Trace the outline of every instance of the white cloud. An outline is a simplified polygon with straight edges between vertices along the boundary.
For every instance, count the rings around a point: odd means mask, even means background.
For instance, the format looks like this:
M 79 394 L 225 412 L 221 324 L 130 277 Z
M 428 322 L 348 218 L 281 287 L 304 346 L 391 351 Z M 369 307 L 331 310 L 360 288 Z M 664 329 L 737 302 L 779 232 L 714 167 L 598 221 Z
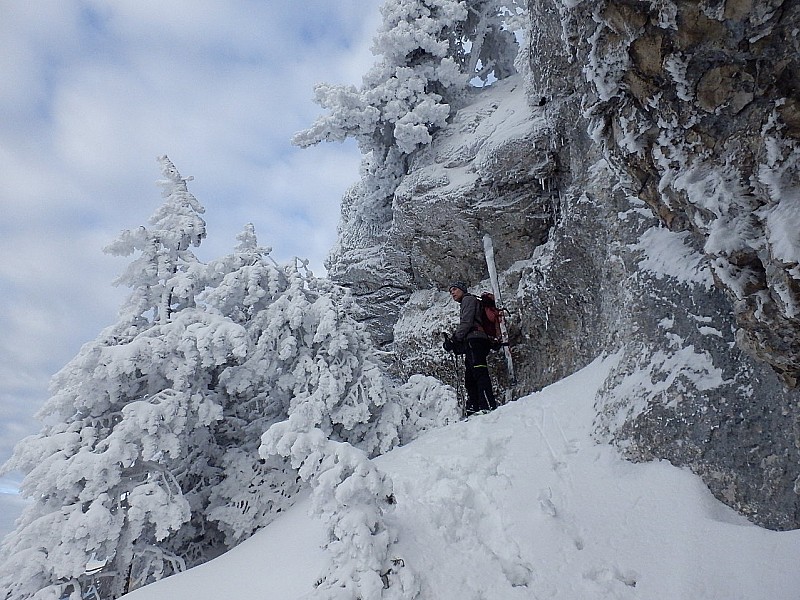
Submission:
M 323 274 L 322 261 L 334 242 L 339 215 L 339 200 L 348 187 L 354 183 L 360 160 L 352 144 L 314 148 L 306 150 L 293 149 L 256 172 L 253 178 L 246 180 L 231 180 L 230 173 L 224 172 L 228 165 L 218 165 L 219 172 L 213 177 L 197 177 L 190 188 L 206 208 L 209 236 L 198 253 L 201 257 L 217 256 L 230 251 L 236 241 L 230 232 L 238 233 L 246 223 L 253 222 L 261 244 L 273 247 L 273 257 L 281 261 L 297 256 L 310 259 L 314 272 Z M 224 198 L 247 198 L 247 200 L 233 202 Z
M 56 62 L 73 53 L 77 37 L 76 3 L 66 2 L 50 2 L 45 10 L 41 3 L 20 3 L 13 0 L 0 0 L 0 71 L 3 77 L 3 84 L 0 88 L 0 110 L 14 121 L 40 111 L 46 99 L 51 83 L 50 77 Z
M 368 50 L 378 23 L 378 0 L 323 0 L 272 2 L 249 0 L 178 0 L 167 3 L 150 0 L 67 0 L 43 3 L 22 3 L 0 0 L 0 112 L 10 118 L 0 119 L 0 213 L 0 378 L 5 382 L 0 415 L 0 462 L 8 457 L 12 443 L 35 429 L 31 416 L 46 398 L 48 378 L 113 319 L 124 293 L 110 285 L 128 262 L 103 255 L 101 250 L 122 230 L 144 224 L 160 202 L 156 156 L 167 153 L 184 175 L 196 177 L 190 188 L 207 210 L 209 237 L 198 252 L 205 260 L 229 251 L 245 223 L 253 221 L 262 244 L 271 246 L 278 261 L 297 255 L 309 258 L 316 273 L 335 238 L 340 196 L 357 178 L 359 157 L 353 144 L 333 145 L 301 151 L 289 145 L 291 134 L 311 124 L 320 111 L 311 101 L 315 82 L 357 83 L 375 60 Z

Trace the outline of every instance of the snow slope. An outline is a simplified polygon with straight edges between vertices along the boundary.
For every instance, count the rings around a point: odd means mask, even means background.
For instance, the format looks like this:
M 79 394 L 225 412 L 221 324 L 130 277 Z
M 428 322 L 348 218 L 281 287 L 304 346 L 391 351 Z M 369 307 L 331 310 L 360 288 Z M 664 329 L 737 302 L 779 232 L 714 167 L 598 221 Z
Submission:
M 430 600 L 597 599 L 686 600 L 719 599 L 757 599 L 786 600 L 800 598 L 800 531 L 774 532 L 756 527 L 714 499 L 697 477 L 666 462 L 634 464 L 621 460 L 613 447 L 596 444 L 591 437 L 595 394 L 615 360 L 609 357 L 540 392 L 483 415 L 430 433 L 376 460 L 394 481 L 397 506 L 389 521 L 399 533 L 394 552 L 421 579 L 421 597 Z M 182 574 L 131 593 L 130 600 L 295 599 L 311 591 L 324 563 L 322 524 L 307 517 L 307 503 L 300 503 L 278 520 L 224 556 Z

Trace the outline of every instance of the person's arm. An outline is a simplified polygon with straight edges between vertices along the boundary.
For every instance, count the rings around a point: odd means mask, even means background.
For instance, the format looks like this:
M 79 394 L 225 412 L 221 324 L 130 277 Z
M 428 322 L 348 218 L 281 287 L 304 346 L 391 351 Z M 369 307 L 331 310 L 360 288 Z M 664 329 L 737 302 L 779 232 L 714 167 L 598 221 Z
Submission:
M 475 322 L 476 311 L 478 304 L 478 299 L 472 295 L 465 295 L 461 301 L 460 318 L 460 322 L 453 335 L 453 339 L 460 341 L 464 340 L 469 333 L 473 330 Z

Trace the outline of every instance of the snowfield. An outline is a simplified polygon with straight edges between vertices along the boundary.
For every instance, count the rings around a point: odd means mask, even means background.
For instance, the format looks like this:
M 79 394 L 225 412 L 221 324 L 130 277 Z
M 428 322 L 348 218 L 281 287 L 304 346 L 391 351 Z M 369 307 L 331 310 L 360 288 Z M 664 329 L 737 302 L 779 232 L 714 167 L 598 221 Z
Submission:
M 800 595 L 800 531 L 776 532 L 758 528 L 716 500 L 697 477 L 664 461 L 637 465 L 622 460 L 612 446 L 596 443 L 591 437 L 595 395 L 616 359 L 600 359 L 565 380 L 487 414 L 434 431 L 375 460 L 393 480 L 397 503 L 387 522 L 398 534 L 393 550 L 398 569 L 411 569 L 420 580 L 422 598 L 429 600 L 600 599 L 680 600 L 796 600 Z M 308 516 L 308 501 L 300 501 L 286 514 L 225 555 L 203 565 L 129 594 L 130 600 L 295 599 L 309 594 L 326 563 L 322 523 Z

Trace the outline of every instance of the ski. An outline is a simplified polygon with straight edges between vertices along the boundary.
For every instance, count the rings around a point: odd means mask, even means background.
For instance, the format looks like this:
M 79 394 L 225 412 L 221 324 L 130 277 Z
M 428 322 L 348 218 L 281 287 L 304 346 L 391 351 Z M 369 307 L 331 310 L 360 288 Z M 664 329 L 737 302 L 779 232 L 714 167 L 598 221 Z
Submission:
M 499 285 L 494 254 L 494 249 L 492 239 L 489 234 L 484 234 L 483 239 L 484 251 L 492 289 L 495 296 L 497 305 L 501 307 L 503 306 Z M 512 356 L 510 349 L 508 333 L 505 320 L 501 320 L 500 326 L 502 337 L 503 345 L 510 385 L 506 389 L 504 403 L 507 403 L 512 400 L 512 389 L 516 384 L 516 380 Z

